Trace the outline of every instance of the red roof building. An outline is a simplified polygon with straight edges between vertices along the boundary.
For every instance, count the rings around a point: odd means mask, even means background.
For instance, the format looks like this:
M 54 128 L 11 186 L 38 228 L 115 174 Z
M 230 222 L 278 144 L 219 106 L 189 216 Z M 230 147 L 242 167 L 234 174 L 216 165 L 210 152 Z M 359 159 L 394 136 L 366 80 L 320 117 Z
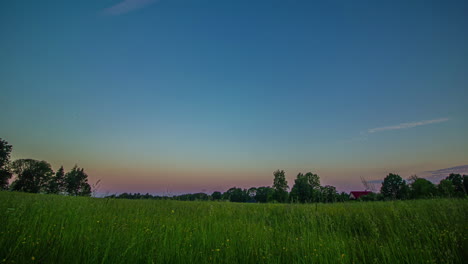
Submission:
M 357 199 L 363 196 L 367 195 L 371 193 L 371 191 L 354 191 L 350 192 L 350 199 Z

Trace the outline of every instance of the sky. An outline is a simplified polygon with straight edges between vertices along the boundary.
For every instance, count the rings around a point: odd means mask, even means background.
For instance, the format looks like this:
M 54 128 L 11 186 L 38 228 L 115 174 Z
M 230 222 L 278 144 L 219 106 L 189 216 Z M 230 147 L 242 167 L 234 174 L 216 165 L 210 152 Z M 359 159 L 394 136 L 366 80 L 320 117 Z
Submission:
M 385 1 L 343 1 L 165 0 L 34 1 L 6 0 L 0 2 L 0 137 L 13 145 L 12 157 L 46 160 L 57 170 L 62 164 L 69 171 L 75 164 L 86 169 L 92 184 L 101 179 L 99 191 L 107 193 L 136 192 L 159 194 L 224 191 L 231 187 L 272 186 L 274 170 L 284 169 L 291 188 L 297 173 L 311 171 L 319 175 L 322 183 L 336 186 L 339 191 L 362 190 L 361 176 L 369 180 L 383 179 L 390 171 L 406 178 L 413 174 L 468 164 L 468 1 L 397 0 Z

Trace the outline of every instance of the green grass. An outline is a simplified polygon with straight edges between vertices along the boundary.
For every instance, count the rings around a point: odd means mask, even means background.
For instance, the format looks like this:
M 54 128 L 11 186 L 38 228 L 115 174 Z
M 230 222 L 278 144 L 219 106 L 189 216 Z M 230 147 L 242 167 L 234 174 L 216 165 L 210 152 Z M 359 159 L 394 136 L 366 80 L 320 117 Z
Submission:
M 139 200 L 116 200 L 0 192 L 0 262 L 14 263 L 265 263 L 462 263 L 467 260 L 468 200 L 434 200 L 300 205 L 282 204 L 240 204 L 220 202 L 190 202 Z

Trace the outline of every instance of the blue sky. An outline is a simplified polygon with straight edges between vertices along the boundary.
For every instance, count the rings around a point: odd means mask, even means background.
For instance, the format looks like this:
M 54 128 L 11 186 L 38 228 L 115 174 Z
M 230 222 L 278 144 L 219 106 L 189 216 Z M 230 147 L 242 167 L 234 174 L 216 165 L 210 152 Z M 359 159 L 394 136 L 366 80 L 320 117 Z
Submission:
M 464 1 L 186 1 L 179 0 L 71 1 L 8 1 L 0 2 L 0 87 L 1 91 L 0 136 L 14 145 L 14 158 L 27 157 L 48 160 L 55 168 L 63 164 L 68 169 L 76 163 L 85 168 L 93 179 L 103 179 L 103 188 L 112 192 L 123 190 L 156 192 L 169 189 L 174 192 L 210 190 L 235 186 L 271 185 L 273 171 L 279 168 L 285 169 L 291 184 L 298 171 L 316 171 L 324 182 L 345 190 L 360 188 L 360 176 L 377 179 L 395 171 L 405 177 L 423 171 L 468 164 L 467 116 L 468 86 L 468 3 Z

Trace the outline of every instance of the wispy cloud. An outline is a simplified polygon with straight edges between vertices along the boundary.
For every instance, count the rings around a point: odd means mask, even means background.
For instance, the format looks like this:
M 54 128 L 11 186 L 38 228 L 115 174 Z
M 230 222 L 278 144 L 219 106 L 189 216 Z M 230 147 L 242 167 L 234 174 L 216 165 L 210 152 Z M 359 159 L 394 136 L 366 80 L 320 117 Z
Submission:
M 123 0 L 123 1 L 119 3 L 108 8 L 104 9 L 103 13 L 109 15 L 119 15 L 143 8 L 152 4 L 158 1 L 159 0 Z
M 427 120 L 419 121 L 415 122 L 401 123 L 397 125 L 378 127 L 369 129 L 365 131 L 361 131 L 358 136 L 357 136 L 353 138 L 341 141 L 339 141 L 340 143 L 359 142 L 367 141 L 370 135 L 374 133 L 392 130 L 396 130 L 413 128 L 414 127 L 426 125 L 440 123 L 444 122 L 449 121 L 449 118 L 440 118 L 438 119 Z
M 445 122 L 449 120 L 449 118 L 438 118 L 440 119 L 426 120 L 414 122 L 404 123 L 397 124 L 399 125 L 386 126 L 374 128 L 367 130 L 367 133 L 370 134 L 385 131 L 392 130 L 396 130 L 412 128 L 414 127 L 426 125 L 440 123 Z

